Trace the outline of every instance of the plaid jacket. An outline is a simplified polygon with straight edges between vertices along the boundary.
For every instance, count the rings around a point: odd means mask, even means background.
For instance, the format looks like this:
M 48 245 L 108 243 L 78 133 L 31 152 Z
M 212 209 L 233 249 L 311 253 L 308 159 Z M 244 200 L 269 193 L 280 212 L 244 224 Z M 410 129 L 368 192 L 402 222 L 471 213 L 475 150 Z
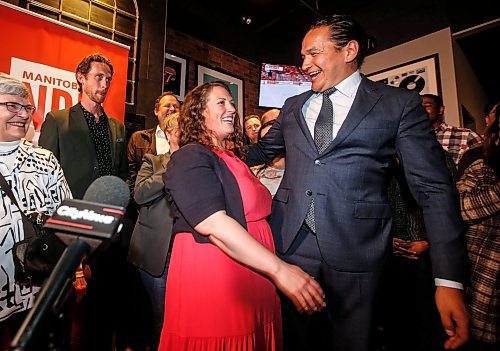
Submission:
M 500 217 L 500 180 L 491 167 L 486 164 L 483 159 L 479 159 L 470 165 L 457 183 L 457 187 L 460 193 L 461 199 L 462 216 L 469 226 L 466 234 L 466 238 L 471 271 L 470 284 L 466 292 L 471 318 L 471 333 L 475 339 L 491 344 L 500 344 L 500 338 Z
M 482 137 L 470 129 L 457 127 L 449 125 L 444 122 L 443 121 L 435 130 L 436 135 L 438 140 L 444 149 L 449 152 L 455 164 L 458 165 L 459 160 L 468 149 L 482 142 Z

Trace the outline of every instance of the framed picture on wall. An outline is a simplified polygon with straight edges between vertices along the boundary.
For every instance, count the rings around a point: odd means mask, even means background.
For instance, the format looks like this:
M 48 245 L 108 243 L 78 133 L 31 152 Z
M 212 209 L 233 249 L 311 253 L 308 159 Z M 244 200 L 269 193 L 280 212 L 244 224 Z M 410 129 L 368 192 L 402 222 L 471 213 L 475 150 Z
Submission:
M 186 58 L 182 57 L 177 54 L 169 53 L 165 53 L 164 69 L 163 76 L 163 92 L 172 91 L 179 101 L 183 101 L 186 93 L 187 77 L 188 62 Z
M 434 54 L 405 63 L 372 73 L 365 75 L 373 81 L 379 81 L 389 85 L 414 90 L 421 94 L 431 93 L 429 94 L 441 95 L 441 90 L 439 72 L 439 63 L 438 54 Z
M 221 72 L 215 69 L 207 67 L 203 65 L 197 65 L 197 81 L 198 85 L 208 82 L 213 81 L 223 81 L 228 85 L 234 100 L 241 121 L 243 121 L 244 115 L 244 89 L 243 80 L 233 75 L 226 73 Z

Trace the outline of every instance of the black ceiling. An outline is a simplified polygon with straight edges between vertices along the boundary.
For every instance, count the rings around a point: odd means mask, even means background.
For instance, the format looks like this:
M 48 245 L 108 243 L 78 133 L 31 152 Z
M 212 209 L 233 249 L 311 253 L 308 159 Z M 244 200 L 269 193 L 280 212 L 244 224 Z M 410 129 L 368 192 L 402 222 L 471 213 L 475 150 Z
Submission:
M 262 62 L 292 64 L 300 64 L 300 46 L 301 40 L 309 25 L 325 15 L 336 13 L 350 14 L 365 26 L 368 33 L 376 38 L 376 51 L 380 51 L 436 31 L 448 27 L 455 33 L 492 21 L 492 25 L 458 39 L 458 41 L 487 94 L 491 98 L 497 97 L 499 92 L 497 88 L 500 77 L 496 52 L 500 37 L 500 15 L 495 1 L 479 0 L 460 5 L 456 1 L 410 0 L 351 0 L 347 1 L 313 0 L 168 0 L 167 25 L 176 29 L 257 64 Z M 251 18 L 251 24 L 245 24 L 242 17 Z

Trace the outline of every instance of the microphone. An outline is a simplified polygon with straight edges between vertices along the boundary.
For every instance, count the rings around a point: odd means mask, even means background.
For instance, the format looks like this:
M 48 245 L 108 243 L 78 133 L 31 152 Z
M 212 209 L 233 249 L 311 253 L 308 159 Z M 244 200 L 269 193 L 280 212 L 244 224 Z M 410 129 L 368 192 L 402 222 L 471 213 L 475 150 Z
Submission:
M 125 213 L 125 209 L 130 199 L 130 193 L 127 184 L 117 176 L 104 176 L 95 180 L 86 191 L 83 200 L 67 199 L 63 201 L 56 211 L 47 221 L 43 228 L 53 231 L 56 236 L 67 244 L 66 248 L 36 298 L 33 306 L 11 343 L 9 349 L 19 351 L 34 349 L 40 345 L 34 342 L 37 336 L 41 336 L 40 329 L 50 324 L 45 321 L 48 316 L 60 317 L 60 313 L 69 294 L 74 273 L 84 257 L 97 248 L 104 241 L 109 241 L 120 229 L 121 219 Z
M 84 195 L 83 200 L 91 202 L 101 203 L 126 208 L 130 199 L 130 191 L 128 185 L 120 178 L 116 176 L 108 175 L 96 179 L 88 188 Z
M 46 222 L 44 228 L 53 231 L 55 235 L 67 245 L 77 238 L 83 240 L 89 244 L 92 252 L 101 244 L 103 240 L 112 239 L 113 235 L 119 232 L 121 228 L 121 218 L 124 216 L 126 208 L 130 199 L 130 193 L 129 188 L 125 182 L 116 176 L 104 176 L 95 180 L 89 187 L 85 193 L 83 200 L 69 199 L 64 200 L 56 211 Z

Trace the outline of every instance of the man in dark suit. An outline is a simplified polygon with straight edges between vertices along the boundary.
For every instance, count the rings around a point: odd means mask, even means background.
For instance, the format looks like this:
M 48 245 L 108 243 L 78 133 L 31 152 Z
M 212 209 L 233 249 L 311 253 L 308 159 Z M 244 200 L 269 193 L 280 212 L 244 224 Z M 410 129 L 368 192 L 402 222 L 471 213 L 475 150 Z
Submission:
M 106 96 L 113 74 L 113 66 L 109 60 L 100 54 L 93 54 L 84 58 L 77 67 L 76 76 L 82 101 L 67 109 L 49 112 L 42 124 L 39 145 L 53 152 L 59 161 L 63 169 L 74 198 L 82 199 L 89 185 L 97 178 L 104 175 L 116 175 L 127 181 L 128 169 L 126 154 L 125 125 L 112 117 L 107 116 L 102 106 Z
M 126 155 L 125 125 L 112 117 L 107 116 L 102 106 L 109 88 L 113 74 L 113 67 L 110 60 L 98 53 L 84 57 L 76 69 L 76 77 L 81 97 L 80 102 L 67 109 L 49 112 L 41 128 L 39 145 L 52 151 L 60 162 L 74 198 L 82 199 L 89 185 L 100 176 L 115 175 L 126 181 L 128 177 L 128 168 Z M 92 278 L 88 282 L 87 294 L 81 302 L 70 304 L 73 328 L 78 325 L 78 331 L 72 331 L 72 343 L 77 350 L 86 350 L 111 349 L 113 331 L 125 310 L 122 291 L 119 284 L 124 268 L 124 258 L 120 257 L 120 242 L 114 242 L 105 252 L 97 257 L 92 267 Z
M 286 149 L 287 167 L 281 184 L 274 198 L 270 222 L 275 238 L 276 249 L 284 260 L 298 265 L 318 280 L 326 293 L 327 307 L 323 312 L 300 316 L 290 302 L 283 298 L 284 350 L 369 350 L 381 268 L 390 247 L 391 212 L 387 197 L 390 164 L 396 155 L 400 159 L 411 191 L 424 212 L 436 287 L 436 300 L 448 338 L 444 347 L 456 348 L 468 340 L 468 319 L 461 289 L 464 276 L 463 264 L 466 260 L 457 195 L 445 165 L 444 157 L 422 105 L 422 100 L 416 92 L 372 82 L 361 75 L 359 69 L 371 44 L 363 28 L 348 16 L 334 15 L 313 25 L 302 41 L 303 71 L 311 77 L 313 90 L 290 98 L 285 103 L 277 120 L 264 138 L 249 150 L 248 165 L 268 163 Z

